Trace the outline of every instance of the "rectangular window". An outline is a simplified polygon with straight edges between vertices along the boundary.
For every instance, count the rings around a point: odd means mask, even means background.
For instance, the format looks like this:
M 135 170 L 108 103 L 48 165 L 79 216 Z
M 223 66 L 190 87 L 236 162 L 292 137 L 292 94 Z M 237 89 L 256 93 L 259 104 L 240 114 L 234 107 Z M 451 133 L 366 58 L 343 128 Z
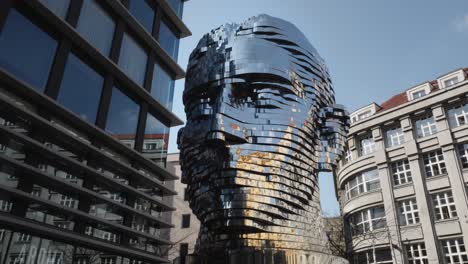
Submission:
M 457 214 L 455 204 L 452 193 L 451 191 L 445 191 L 447 192 L 443 192 L 432 194 L 432 198 L 436 220 L 440 220 L 449 219 L 457 217 Z
M 468 263 L 468 256 L 464 243 L 463 238 L 453 238 L 455 239 L 451 239 L 441 240 L 441 242 L 445 258 L 445 263 L 450 264 L 455 264 Z
M 12 208 L 13 203 L 9 201 L 4 200 L 0 200 L 0 211 L 6 212 L 10 212 Z
M 151 159 L 155 162 L 164 166 L 165 162 L 165 158 L 167 151 L 169 135 L 169 128 L 157 119 L 152 115 L 148 113 L 145 127 L 144 144 L 154 142 L 156 138 L 160 143 L 157 145 L 158 149 L 152 151 L 161 153 L 161 155 L 156 155 Z
M 409 162 L 408 160 L 400 160 L 402 161 L 397 161 L 392 163 L 391 166 L 391 170 L 395 186 L 412 182 L 412 178 L 411 173 Z
M 154 16 L 155 13 L 152 7 L 144 0 L 131 0 L 129 4 L 129 11 L 143 27 L 151 34 L 152 32 Z
M 380 189 L 380 182 L 379 175 L 377 169 L 371 169 L 373 170 L 368 170 L 361 173 L 355 176 L 348 181 L 345 186 L 346 194 L 348 200 L 363 193 L 369 192 L 375 190 Z
M 452 78 L 445 81 L 444 80 L 444 84 L 445 88 L 455 85 L 457 82 L 458 84 L 458 77 L 454 77 Z
M 139 115 L 140 110 L 140 106 L 118 88 L 114 87 L 112 93 L 110 105 L 106 123 L 106 131 L 114 135 L 117 139 L 122 140 L 134 140 L 135 138 Z
M 360 146 L 361 156 L 367 155 L 373 153 L 376 149 L 374 140 L 371 134 L 365 136 L 360 139 Z
M 174 10 L 178 17 L 182 17 L 183 7 L 183 0 L 169 0 L 167 1 L 173 10 Z
M 67 13 L 70 1 L 71 0 L 59 0 L 61 1 L 53 0 L 39 0 L 39 2 L 40 2 L 44 5 L 56 15 L 65 20 Z
M 353 155 L 352 151 L 348 150 L 346 152 L 345 159 L 346 163 L 347 163 L 353 160 Z
M 182 228 L 189 228 L 190 226 L 190 214 L 183 214 L 182 217 Z
M 158 39 L 161 46 L 175 61 L 177 61 L 178 49 L 179 44 L 179 40 L 175 33 L 171 30 L 171 28 L 166 21 L 162 19 L 160 24 L 159 35 Z
M 387 147 L 391 147 L 398 146 L 404 143 L 405 141 L 404 135 L 403 131 L 401 127 L 396 128 L 390 129 L 386 131 Z
M 428 260 L 426 248 L 424 243 L 418 243 L 416 244 L 412 244 L 406 245 L 406 251 L 409 264 L 428 264 Z
M 468 102 L 464 104 L 460 105 L 449 108 L 448 111 L 449 123 L 452 128 L 458 127 L 464 125 L 468 123 Z
M 65 195 L 61 195 L 60 204 L 60 205 L 71 208 L 75 208 L 76 202 L 77 201 L 73 198 Z
M 97 112 L 104 80 L 104 78 L 81 60 L 73 54 L 70 54 L 67 61 L 57 101 L 72 111 L 78 114 L 82 118 L 92 123 L 95 122 Z
M 24 253 L 20 253 L 18 254 L 11 254 L 10 257 L 9 264 L 26 264 L 26 261 L 28 257 L 28 254 Z
M 100 260 L 99 264 L 116 264 L 116 258 L 114 257 L 101 257 Z
M 464 169 L 468 168 L 468 143 L 466 143 L 458 145 L 459 156 L 462 166 Z
M 399 221 L 402 226 L 410 225 L 419 223 L 419 213 L 415 197 L 411 199 L 405 200 L 398 203 L 399 211 Z
M 378 248 L 374 250 L 369 250 L 355 254 L 353 257 L 353 264 L 388 264 L 393 263 L 391 250 L 388 248 Z
M 184 188 L 184 201 L 188 201 L 189 200 L 188 189 L 186 188 Z
M 148 57 L 146 51 L 126 32 L 123 37 L 119 60 L 118 64 L 127 75 L 131 79 L 137 83 L 138 85 L 143 86 L 145 75 Z
M 164 106 L 170 110 L 172 109 L 172 106 L 174 90 L 175 81 L 171 77 L 168 72 L 163 69 L 160 65 L 156 64 L 153 71 L 153 77 L 151 87 L 151 95 L 159 102 Z
M 17 238 L 17 242 L 24 243 L 29 243 L 31 240 L 31 235 L 24 233 L 16 233 L 18 234 Z
M 186 262 L 186 257 L 188 254 L 188 243 L 181 243 L 180 246 L 180 264 L 185 264 Z
M 2 242 L 5 234 L 5 229 L 0 229 L 0 242 Z
M 350 217 L 352 233 L 353 236 L 364 234 L 379 229 L 387 227 L 385 212 L 383 207 L 375 207 L 373 208 L 365 209 L 361 211 L 352 214 Z
M 419 119 L 415 121 L 417 132 L 417 137 L 420 138 L 426 137 L 434 134 L 437 133 L 437 129 L 435 121 L 432 115 L 427 117 L 424 117 Z
M 447 173 L 443 154 L 441 150 L 437 150 L 437 151 L 428 152 L 423 154 L 423 160 L 425 168 L 425 171 L 426 177 L 430 177 L 445 174 Z
M 40 91 L 44 90 L 46 85 L 56 50 L 58 44 L 56 40 L 52 38 L 19 12 L 12 8 L 9 12 L 5 24 L 2 29 L 0 36 L 0 68 L 6 71 L 29 84 L 34 88 Z
M 425 90 L 421 90 L 419 91 L 413 92 L 412 95 L 413 100 L 418 99 L 425 96 L 426 95 L 426 91 Z
M 116 25 L 113 19 L 101 6 L 98 1 L 94 0 L 87 0 L 83 2 L 79 19 L 77 26 L 77 31 L 98 50 L 105 56 L 109 55 L 112 44 L 115 29 Z

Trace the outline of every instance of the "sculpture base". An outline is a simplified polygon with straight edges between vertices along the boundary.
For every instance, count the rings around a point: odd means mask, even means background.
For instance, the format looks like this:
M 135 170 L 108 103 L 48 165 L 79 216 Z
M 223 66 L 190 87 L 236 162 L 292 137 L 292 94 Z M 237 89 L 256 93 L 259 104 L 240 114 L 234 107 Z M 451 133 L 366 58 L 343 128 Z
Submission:
M 294 250 L 289 251 L 269 250 L 258 251 L 254 250 L 242 250 L 238 251 L 231 251 L 222 255 L 218 254 L 200 255 L 193 254 L 186 257 L 185 262 L 187 264 L 350 264 L 347 260 L 343 258 L 329 254 L 317 252 L 309 252 Z

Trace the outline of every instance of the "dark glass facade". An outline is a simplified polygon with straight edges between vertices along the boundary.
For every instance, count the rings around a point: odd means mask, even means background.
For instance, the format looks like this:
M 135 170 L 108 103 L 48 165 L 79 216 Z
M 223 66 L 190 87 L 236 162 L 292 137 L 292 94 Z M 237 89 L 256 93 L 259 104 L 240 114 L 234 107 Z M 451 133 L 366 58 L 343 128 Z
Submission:
M 165 1 L 62 0 L 58 1 L 3 0 L 0 14 L 0 262 L 20 264 L 94 264 L 167 263 L 168 228 L 172 227 L 168 215 L 174 209 L 168 201 L 175 192 L 166 185 L 176 177 L 165 169 L 169 127 L 182 123 L 171 111 L 174 80 L 183 77 L 185 73 L 176 62 L 177 49 L 168 56 L 163 41 L 175 42 L 172 36 L 168 41 L 158 34 L 163 19 L 169 22 L 177 40 L 190 34 L 180 17 L 169 9 L 170 3 Z

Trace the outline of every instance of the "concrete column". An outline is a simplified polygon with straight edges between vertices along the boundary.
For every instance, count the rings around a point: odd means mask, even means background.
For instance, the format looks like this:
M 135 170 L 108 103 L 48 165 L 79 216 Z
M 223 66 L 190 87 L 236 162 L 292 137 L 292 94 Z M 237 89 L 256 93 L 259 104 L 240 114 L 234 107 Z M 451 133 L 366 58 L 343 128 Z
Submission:
M 443 259 L 439 259 L 439 254 L 438 253 L 439 249 L 433 218 L 433 213 L 429 194 L 425 182 L 425 177 L 421 174 L 420 154 L 415 139 L 415 134 L 413 129 L 413 125 L 409 116 L 407 116 L 400 119 L 401 125 L 405 134 L 405 150 L 410 166 L 416 201 L 418 207 L 420 218 L 420 223 L 424 238 L 424 242 L 426 247 L 429 264 L 436 264 L 443 263 Z
M 384 200 L 384 207 L 386 215 L 386 219 L 388 228 L 388 237 L 393 259 L 395 264 L 404 263 L 404 249 L 401 240 L 398 221 L 397 212 L 393 191 L 392 181 L 388 166 L 383 134 L 381 128 L 373 128 L 372 132 L 376 145 L 376 151 L 374 155 L 378 170 L 381 189 Z

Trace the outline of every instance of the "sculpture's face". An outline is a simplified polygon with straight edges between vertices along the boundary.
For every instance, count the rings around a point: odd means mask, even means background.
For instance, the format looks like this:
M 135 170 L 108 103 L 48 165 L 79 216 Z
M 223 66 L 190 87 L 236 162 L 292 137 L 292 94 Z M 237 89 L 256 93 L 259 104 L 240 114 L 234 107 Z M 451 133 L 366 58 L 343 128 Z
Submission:
M 289 23 L 266 16 L 261 16 L 255 21 L 249 21 L 240 27 L 230 26 L 216 30 L 203 38 L 191 56 L 187 73 L 184 101 L 188 124 L 179 134 L 178 142 L 181 153 L 183 180 L 188 186 L 191 207 L 208 233 L 201 232 L 201 240 L 219 241 L 225 239 L 224 234 L 239 234 L 268 232 L 263 240 L 283 240 L 279 236 L 299 236 L 311 228 L 312 221 L 307 221 L 308 217 L 316 218 L 320 212 L 318 197 L 317 174 L 319 170 L 327 169 L 340 156 L 346 120 L 343 110 L 333 106 L 334 98 L 328 73 L 323 62 L 313 48 L 296 28 Z M 257 236 L 247 244 L 255 247 Z

